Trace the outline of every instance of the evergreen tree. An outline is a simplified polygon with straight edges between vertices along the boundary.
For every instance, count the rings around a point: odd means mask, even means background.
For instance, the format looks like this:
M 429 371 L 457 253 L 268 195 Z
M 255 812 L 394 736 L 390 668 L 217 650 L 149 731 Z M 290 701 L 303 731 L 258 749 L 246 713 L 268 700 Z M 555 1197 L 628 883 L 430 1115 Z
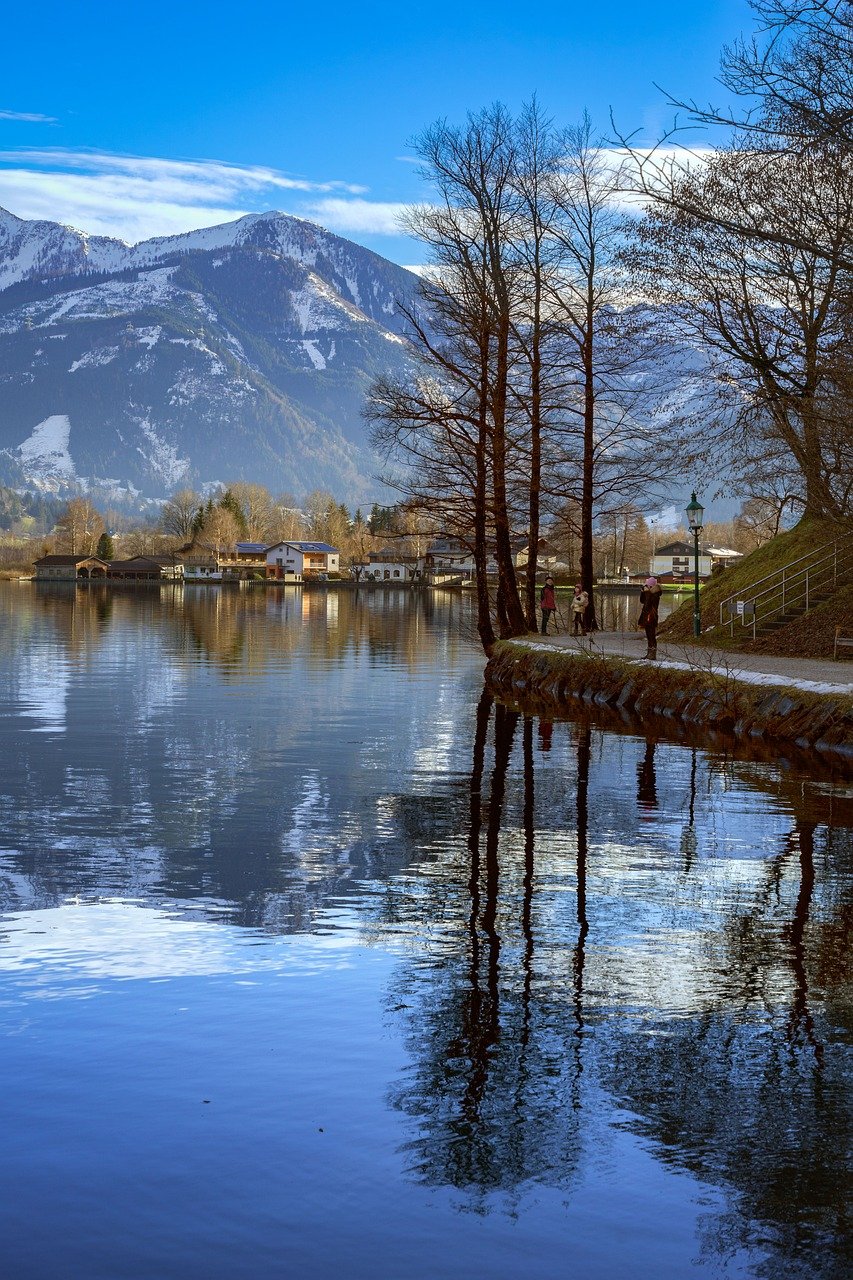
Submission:
M 96 555 L 102 559 L 113 560 L 115 553 L 113 540 L 108 532 L 105 529 L 99 538 L 96 549 Z
M 229 487 L 223 494 L 218 503 L 219 508 L 230 513 L 233 517 L 237 528 L 238 539 L 246 539 L 248 535 L 248 528 L 243 508 L 235 495 Z

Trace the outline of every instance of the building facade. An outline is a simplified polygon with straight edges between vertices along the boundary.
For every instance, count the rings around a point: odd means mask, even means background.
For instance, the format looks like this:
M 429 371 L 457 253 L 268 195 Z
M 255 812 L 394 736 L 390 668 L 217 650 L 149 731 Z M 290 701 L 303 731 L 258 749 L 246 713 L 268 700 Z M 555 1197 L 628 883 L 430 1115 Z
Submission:
M 318 542 L 299 541 L 297 542 L 281 542 L 265 548 L 265 568 L 267 577 L 285 579 L 289 573 L 305 579 L 340 574 L 340 550 L 326 543 Z

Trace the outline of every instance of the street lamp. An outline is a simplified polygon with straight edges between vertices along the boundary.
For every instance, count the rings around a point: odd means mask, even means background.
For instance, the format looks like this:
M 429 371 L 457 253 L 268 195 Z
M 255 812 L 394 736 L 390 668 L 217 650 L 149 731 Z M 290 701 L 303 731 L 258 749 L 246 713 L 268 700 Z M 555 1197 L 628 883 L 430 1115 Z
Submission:
M 699 571 L 699 535 L 703 526 L 704 508 L 697 500 L 695 490 L 691 495 L 691 500 L 685 511 L 689 528 L 693 532 L 694 542 L 694 604 L 693 623 L 694 637 L 699 638 L 701 634 L 701 621 Z

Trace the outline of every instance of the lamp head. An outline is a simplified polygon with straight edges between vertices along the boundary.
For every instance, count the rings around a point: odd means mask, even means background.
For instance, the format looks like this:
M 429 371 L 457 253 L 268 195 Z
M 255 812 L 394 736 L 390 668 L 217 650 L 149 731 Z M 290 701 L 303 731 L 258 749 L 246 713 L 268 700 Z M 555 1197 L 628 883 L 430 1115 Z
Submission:
M 685 513 L 690 530 L 694 532 L 701 530 L 703 526 L 704 508 L 697 500 L 695 490 L 691 495 L 691 502 L 687 505 Z

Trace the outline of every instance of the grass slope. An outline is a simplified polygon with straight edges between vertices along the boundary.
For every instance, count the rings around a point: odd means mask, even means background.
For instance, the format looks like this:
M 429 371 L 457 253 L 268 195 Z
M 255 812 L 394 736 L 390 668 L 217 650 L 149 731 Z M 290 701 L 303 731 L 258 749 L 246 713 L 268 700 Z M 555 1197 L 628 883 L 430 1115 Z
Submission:
M 853 593 L 850 575 L 840 582 L 834 595 L 809 612 L 775 632 L 759 635 L 754 643 L 748 630 L 735 624 L 733 637 L 729 636 L 728 628 L 717 628 L 720 604 L 730 595 L 749 596 L 755 583 L 801 557 L 811 553 L 821 546 L 853 531 L 853 524 L 826 520 L 803 520 L 793 528 L 781 534 L 746 557 L 734 567 L 704 584 L 701 595 L 703 642 L 722 648 L 791 656 L 814 657 L 832 657 L 834 631 L 837 625 L 853 629 Z M 692 639 L 692 596 L 661 625 L 661 639 L 689 643 Z

